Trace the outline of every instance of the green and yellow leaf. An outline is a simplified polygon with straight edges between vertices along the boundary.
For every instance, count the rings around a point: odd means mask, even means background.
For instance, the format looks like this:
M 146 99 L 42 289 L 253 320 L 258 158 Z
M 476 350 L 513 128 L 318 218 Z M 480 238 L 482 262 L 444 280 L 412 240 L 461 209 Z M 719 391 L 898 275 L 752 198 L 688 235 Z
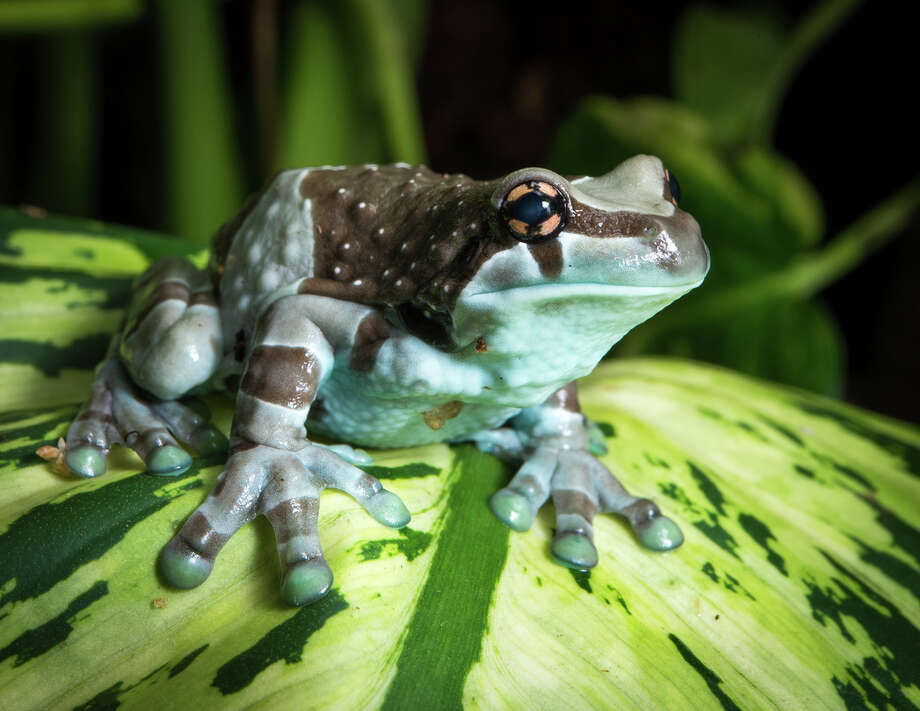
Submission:
M 510 533 L 488 511 L 487 498 L 510 476 L 507 467 L 467 445 L 376 452 L 373 472 L 404 499 L 414 518 L 401 533 L 383 528 L 343 493 L 323 493 L 319 535 L 336 578 L 331 594 L 313 606 L 292 610 L 279 602 L 280 569 L 269 524 L 259 519 L 231 538 L 209 580 L 192 591 L 164 587 L 155 573 L 155 555 L 210 490 L 221 467 L 218 459 L 203 460 L 177 480 L 148 476 L 133 453 L 118 451 L 106 476 L 84 481 L 57 473 L 34 453 L 63 434 L 82 394 L 69 381 L 87 382 L 92 364 L 68 363 L 66 353 L 79 338 L 111 329 L 131 278 L 153 249 L 79 228 L 25 241 L 10 214 L 0 213 L 1 288 L 0 325 L 5 345 L 0 353 L 0 388 L 21 393 L 0 407 L 0 674 L 0 707 L 14 709 L 73 708 L 570 708 L 920 708 L 920 527 L 920 431 L 815 395 L 765 384 L 713 367 L 673 360 L 623 360 L 603 365 L 582 384 L 581 404 L 605 431 L 610 452 L 603 460 L 636 491 L 653 496 L 684 529 L 685 546 L 664 555 L 644 551 L 621 520 L 600 516 L 595 529 L 601 563 L 589 573 L 575 573 L 551 563 L 552 511 L 548 506 L 528 534 Z M 56 374 L 18 356 L 30 343 L 63 349 Z M 42 334 L 7 305 L 17 286 L 36 317 L 53 323 L 53 333 Z M 229 426 L 230 401 L 218 396 L 209 401 L 220 427 Z

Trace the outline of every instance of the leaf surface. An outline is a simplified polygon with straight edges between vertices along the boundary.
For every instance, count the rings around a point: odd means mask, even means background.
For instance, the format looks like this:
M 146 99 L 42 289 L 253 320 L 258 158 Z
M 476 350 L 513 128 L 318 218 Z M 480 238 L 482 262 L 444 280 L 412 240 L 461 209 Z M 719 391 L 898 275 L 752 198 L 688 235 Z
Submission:
M 221 460 L 205 459 L 176 480 L 148 476 L 132 452 L 115 450 L 108 473 L 92 481 L 57 474 L 33 452 L 64 434 L 93 364 L 61 357 L 56 375 L 18 357 L 29 344 L 70 344 L 87 333 L 104 337 L 126 296 L 130 276 L 148 257 L 137 245 L 74 227 L 73 232 L 34 231 L 27 241 L 13 228 L 0 241 L 4 286 L 18 285 L 36 316 L 56 325 L 48 339 L 20 322 L 17 345 L 2 350 L 0 392 L 20 388 L 20 397 L 0 405 L 0 698 L 8 708 L 245 708 L 654 708 L 914 708 L 920 706 L 920 678 L 914 658 L 920 641 L 920 432 L 915 428 L 801 391 L 770 385 L 720 369 L 679 360 L 639 359 L 606 363 L 581 383 L 581 405 L 608 435 L 605 462 L 636 494 L 653 496 L 684 531 L 686 543 L 664 555 L 642 550 L 623 521 L 602 514 L 595 523 L 600 564 L 589 573 L 575 573 L 551 563 L 552 509 L 547 505 L 528 534 L 510 533 L 488 511 L 487 498 L 511 476 L 505 465 L 467 445 L 375 452 L 372 472 L 404 499 L 414 519 L 402 533 L 379 526 L 349 497 L 333 491 L 323 493 L 319 533 L 336 579 L 331 594 L 313 606 L 293 610 L 279 603 L 280 570 L 270 526 L 262 518 L 246 526 L 227 544 L 210 578 L 195 590 L 181 591 L 164 586 L 155 574 L 155 556 L 214 484 Z M 230 399 L 214 395 L 209 402 L 219 427 L 228 430 Z M 0 328 L 9 328 L 11 312 L 2 312 Z

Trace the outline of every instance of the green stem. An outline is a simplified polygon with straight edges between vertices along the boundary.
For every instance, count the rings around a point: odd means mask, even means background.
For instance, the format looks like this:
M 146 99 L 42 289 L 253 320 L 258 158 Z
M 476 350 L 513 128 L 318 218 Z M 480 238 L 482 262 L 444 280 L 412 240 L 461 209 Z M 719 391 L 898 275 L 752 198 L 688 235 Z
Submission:
M 77 31 L 56 33 L 43 41 L 44 59 L 42 110 L 43 139 L 40 146 L 35 201 L 39 205 L 65 214 L 89 216 L 93 208 L 96 153 L 96 89 L 93 38 L 88 32 Z
M 240 209 L 242 198 L 242 180 L 234 132 L 226 69 L 223 63 L 219 17 L 214 0 L 159 0 L 155 3 L 161 46 L 161 60 L 164 88 L 167 153 L 167 198 L 169 231 L 205 242 L 221 223 Z
M 391 4 L 382 0 L 351 0 L 350 5 L 365 41 L 367 62 L 376 76 L 377 98 L 382 116 L 389 149 L 395 159 L 415 163 L 425 163 L 426 155 L 422 134 L 420 114 L 414 84 L 414 79 L 408 56 L 406 44 L 401 35 Z
M 858 8 L 863 0 L 829 0 L 818 6 L 795 27 L 784 48 L 773 68 L 764 88 L 762 108 L 760 118 L 754 132 L 760 143 L 767 145 L 771 143 L 776 120 L 783 97 L 792 78 L 805 60 L 848 16 Z
M 71 0 L 3 0 L 0 4 L 0 30 L 7 32 L 28 32 L 86 28 L 132 20 L 142 12 L 143 6 L 141 0 L 95 0 L 91 2 L 75 2 Z

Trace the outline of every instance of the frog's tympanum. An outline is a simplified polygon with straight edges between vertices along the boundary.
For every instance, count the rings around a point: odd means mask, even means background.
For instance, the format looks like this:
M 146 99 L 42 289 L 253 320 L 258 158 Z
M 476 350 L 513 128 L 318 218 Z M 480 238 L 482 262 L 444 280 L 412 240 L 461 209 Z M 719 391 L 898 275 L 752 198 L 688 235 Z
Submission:
M 466 441 L 520 466 L 509 484 L 494 495 L 490 504 L 497 518 L 516 531 L 527 531 L 543 503 L 552 495 L 557 522 L 551 553 L 560 564 L 582 570 L 597 564 L 591 521 L 599 510 L 625 516 L 644 547 L 667 551 L 683 542 L 681 531 L 650 499 L 633 497 L 593 455 L 604 449 L 596 428 L 580 412 L 574 380 L 589 373 L 623 334 L 702 282 L 710 259 L 695 219 L 678 208 L 679 184 L 656 157 L 636 156 L 603 176 L 567 179 L 544 169 L 523 169 L 489 182 L 408 165 L 312 168 L 283 172 L 217 233 L 207 271 L 175 257 L 156 262 L 141 277 L 107 360 L 98 368 L 89 399 L 68 431 L 65 462 L 83 478 L 103 474 L 111 445 L 121 442 L 137 451 L 151 474 L 177 475 L 192 463 L 180 440 L 202 455 L 220 450 L 227 442 L 198 411 L 179 401 L 182 396 L 232 384 L 237 397 L 227 462 L 212 492 L 160 554 L 160 569 L 168 583 L 186 589 L 207 579 L 219 551 L 236 530 L 261 513 L 273 524 L 284 573 L 281 596 L 293 606 L 315 601 L 329 590 L 333 576 L 322 554 L 317 529 L 320 490 L 329 485 L 351 494 L 380 524 L 404 527 L 411 517 L 401 500 L 358 466 L 370 458 L 344 443 L 375 448 Z M 315 444 L 311 433 L 342 444 Z

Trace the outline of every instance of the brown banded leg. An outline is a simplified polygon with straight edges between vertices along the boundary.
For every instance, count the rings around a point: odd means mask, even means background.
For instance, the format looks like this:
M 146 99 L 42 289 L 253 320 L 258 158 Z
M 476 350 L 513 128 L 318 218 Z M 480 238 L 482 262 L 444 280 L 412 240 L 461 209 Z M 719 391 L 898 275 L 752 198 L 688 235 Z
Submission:
M 599 507 L 591 470 L 596 461 L 584 451 L 564 451 L 559 454 L 559 465 L 551 485 L 556 517 L 556 532 L 551 547 L 553 558 L 560 564 L 570 568 L 582 570 L 594 567 L 599 560 L 593 541 L 593 519 Z
M 276 460 L 277 476 L 270 477 L 259 505 L 274 527 L 279 555 L 284 571 L 281 593 L 284 600 L 292 605 L 308 604 L 324 596 L 332 585 L 333 576 L 323 555 L 318 535 L 319 488 L 332 487 L 348 493 L 379 522 L 390 527 L 399 528 L 409 523 L 409 513 L 399 498 L 382 487 L 379 480 L 345 461 L 335 453 L 323 447 L 309 446 L 293 454 L 298 459 L 299 467 L 284 459 Z
M 233 534 L 241 527 L 256 516 L 258 502 L 265 484 L 266 469 L 254 449 L 234 455 L 229 461 L 226 470 L 220 475 L 216 486 L 203 503 L 197 508 L 170 542 L 161 552 L 159 561 L 161 572 L 170 584 L 185 589 L 197 586 L 207 578 L 213 567 L 216 556 Z
M 266 483 L 260 502 L 260 510 L 269 520 L 274 530 L 278 552 L 283 571 L 281 595 L 288 604 L 298 606 L 312 602 L 324 596 L 331 587 L 333 575 L 323 555 L 318 535 L 319 489 L 295 452 L 275 459 L 271 464 L 272 471 Z
M 318 535 L 318 522 L 319 502 L 318 498 L 302 497 L 283 501 L 265 513 L 274 529 L 279 555 L 283 569 L 281 596 L 289 605 L 298 606 L 312 602 L 324 596 L 331 587 L 333 575 L 323 555 Z
M 379 482 L 326 448 L 313 445 L 307 438 L 305 424 L 315 393 L 334 364 L 335 354 L 321 329 L 306 316 L 309 296 L 295 295 L 279 299 L 266 310 L 257 326 L 237 395 L 229 459 L 218 486 L 161 553 L 160 568 L 166 580 L 179 587 L 191 587 L 203 582 L 210 572 L 219 549 L 238 528 L 257 514 L 264 514 L 272 524 L 284 573 L 282 596 L 291 605 L 302 605 L 322 597 L 332 585 L 332 574 L 322 554 L 317 531 L 320 490 L 330 485 L 352 495 L 373 516 L 384 525 L 400 527 L 408 523 L 409 513 L 398 497 L 382 488 Z M 196 425 L 194 418 L 188 418 L 186 428 Z M 361 459 L 352 449 L 348 455 Z
M 600 504 L 603 511 L 618 514 L 627 519 L 640 542 L 647 548 L 657 551 L 666 551 L 676 548 L 682 544 L 684 539 L 680 528 L 669 518 L 661 514 L 657 505 L 650 499 L 632 496 L 612 474 L 598 462 L 594 470 L 594 483 L 599 495 Z

